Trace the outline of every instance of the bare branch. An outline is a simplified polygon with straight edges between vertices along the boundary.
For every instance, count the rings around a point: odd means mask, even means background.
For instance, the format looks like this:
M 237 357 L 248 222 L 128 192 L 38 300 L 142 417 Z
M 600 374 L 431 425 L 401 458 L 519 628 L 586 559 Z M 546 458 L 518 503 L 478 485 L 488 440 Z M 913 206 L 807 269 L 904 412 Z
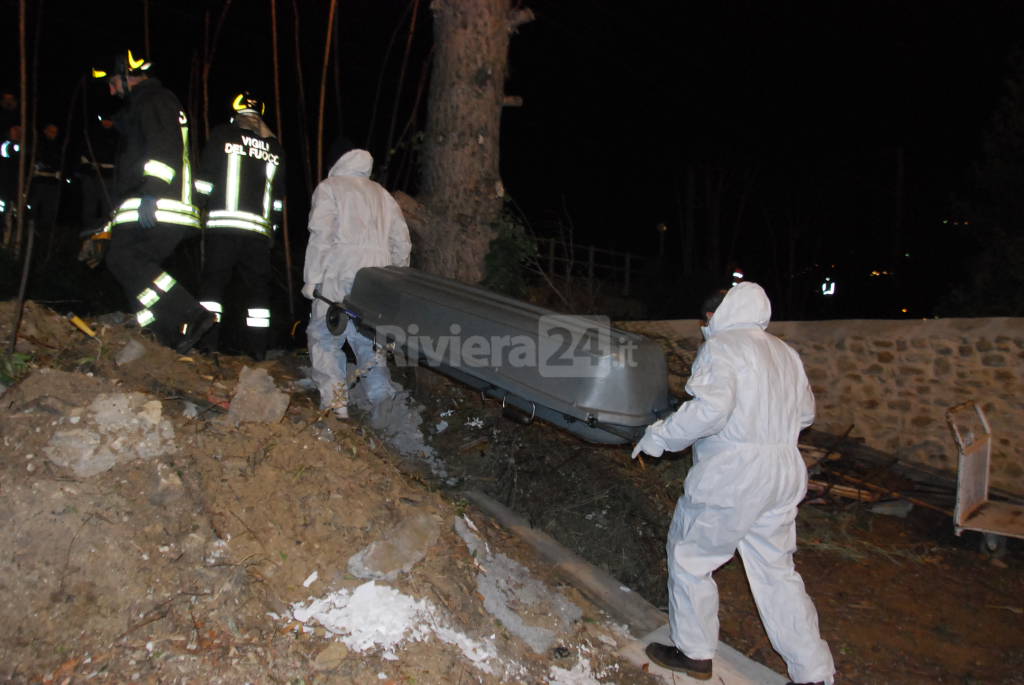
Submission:
M 508 21 L 509 33 L 515 33 L 521 25 L 531 22 L 536 18 L 531 8 L 518 8 L 509 12 Z

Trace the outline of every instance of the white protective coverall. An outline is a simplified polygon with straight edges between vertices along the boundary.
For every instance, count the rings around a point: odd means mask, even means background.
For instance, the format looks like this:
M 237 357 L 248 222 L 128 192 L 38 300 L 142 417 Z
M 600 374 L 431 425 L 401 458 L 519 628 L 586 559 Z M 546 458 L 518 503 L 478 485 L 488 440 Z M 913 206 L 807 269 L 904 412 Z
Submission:
M 760 616 L 774 649 L 784 658 L 793 682 L 832 682 L 835 668 L 828 644 L 820 637 L 816 610 L 794 565 L 797 507 L 807 492 L 807 469 L 797 446 L 799 431 L 814 422 L 814 399 L 801 361 L 795 350 L 765 330 L 771 317 L 770 303 L 761 286 L 746 281 L 730 289 L 703 332 L 706 340 L 697 354 L 685 392 L 693 397 L 667 418 L 649 426 L 633 454 L 643 451 L 655 457 L 693 445 L 693 462 L 673 516 L 667 540 L 670 627 L 673 644 L 691 659 L 712 659 L 719 638 L 718 591 L 711 573 L 730 559 L 738 548 Z
M 327 303 L 313 297 L 316 287 L 325 298 L 340 303 L 350 293 L 357 271 L 364 267 L 396 265 L 408 267 L 411 248 L 409 231 L 399 206 L 387 190 L 369 178 L 373 164 L 373 157 L 366 150 L 354 149 L 340 157 L 330 170 L 327 178 L 318 184 L 313 194 L 308 226 L 310 234 L 305 255 L 303 296 L 314 300 L 307 335 L 312 365 L 312 378 L 320 391 L 320 408 L 346 407 L 346 357 L 342 346 L 348 342 L 364 375 L 360 382 L 365 384 L 368 400 L 375 404 L 393 394 L 386 363 L 382 356 L 375 353 L 372 341 L 356 329 L 351 320 L 341 335 L 332 335 L 326 325 Z

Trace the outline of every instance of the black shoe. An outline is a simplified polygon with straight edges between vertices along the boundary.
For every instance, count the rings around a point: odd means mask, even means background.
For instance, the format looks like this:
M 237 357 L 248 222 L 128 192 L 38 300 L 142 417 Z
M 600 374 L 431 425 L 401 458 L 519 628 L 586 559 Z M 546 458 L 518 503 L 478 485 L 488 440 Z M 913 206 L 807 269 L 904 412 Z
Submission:
M 696 660 L 688 657 L 676 647 L 657 643 L 649 643 L 645 650 L 646 655 L 656 664 L 673 671 L 685 673 L 694 679 L 707 680 L 712 677 L 712 660 Z
M 189 321 L 184 333 L 175 348 L 178 354 L 187 354 L 203 336 L 213 327 L 216 322 L 216 318 L 214 313 L 203 309 L 195 314 Z

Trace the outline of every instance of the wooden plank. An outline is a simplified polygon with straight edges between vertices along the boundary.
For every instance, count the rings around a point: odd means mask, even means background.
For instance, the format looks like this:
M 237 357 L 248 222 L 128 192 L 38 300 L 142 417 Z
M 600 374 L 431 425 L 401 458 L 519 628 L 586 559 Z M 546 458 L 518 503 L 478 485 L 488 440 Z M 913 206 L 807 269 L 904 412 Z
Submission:
M 1024 506 L 1002 502 L 990 502 L 983 504 L 959 526 L 964 529 L 1020 538 L 1024 538 Z

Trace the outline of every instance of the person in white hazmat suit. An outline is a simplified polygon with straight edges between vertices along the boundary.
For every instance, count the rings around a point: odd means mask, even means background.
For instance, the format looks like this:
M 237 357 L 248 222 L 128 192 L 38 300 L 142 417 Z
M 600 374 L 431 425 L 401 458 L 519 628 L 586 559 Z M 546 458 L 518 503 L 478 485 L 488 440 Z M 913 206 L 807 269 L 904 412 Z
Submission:
M 760 285 L 744 281 L 705 303 L 707 325 L 701 329 L 706 340 L 698 352 L 685 390 L 692 398 L 670 416 L 649 425 L 633 452 L 634 459 L 641 451 L 655 457 L 693 445 L 693 463 L 673 515 L 667 540 L 669 613 L 672 645 L 648 644 L 647 656 L 658 665 L 701 679 L 709 679 L 719 635 L 718 591 L 711 574 L 739 550 L 756 605 L 773 647 L 783 658 L 794 683 L 832 683 L 835 670 L 830 649 L 819 633 L 817 612 L 794 565 L 797 507 L 807 492 L 807 470 L 798 448 L 798 433 L 814 421 L 814 398 L 797 351 L 766 331 L 771 312 L 770 301 Z
M 303 296 L 313 301 L 307 336 L 312 366 L 312 378 L 320 391 L 320 409 L 333 408 L 337 418 L 347 418 L 347 360 L 343 347 L 347 340 L 353 351 L 369 401 L 375 405 L 394 394 L 384 356 L 375 350 L 373 341 L 358 331 L 350 319 L 341 335 L 334 335 L 327 329 L 326 314 L 330 304 L 314 297 L 315 292 L 338 304 L 350 293 L 357 271 L 364 267 L 409 265 L 411 242 L 408 228 L 398 204 L 385 188 L 369 178 L 373 165 L 373 158 L 367 150 L 354 149 L 341 156 L 330 169 L 328 177 L 319 183 L 313 194 L 308 226 L 310 234 L 305 255 Z

